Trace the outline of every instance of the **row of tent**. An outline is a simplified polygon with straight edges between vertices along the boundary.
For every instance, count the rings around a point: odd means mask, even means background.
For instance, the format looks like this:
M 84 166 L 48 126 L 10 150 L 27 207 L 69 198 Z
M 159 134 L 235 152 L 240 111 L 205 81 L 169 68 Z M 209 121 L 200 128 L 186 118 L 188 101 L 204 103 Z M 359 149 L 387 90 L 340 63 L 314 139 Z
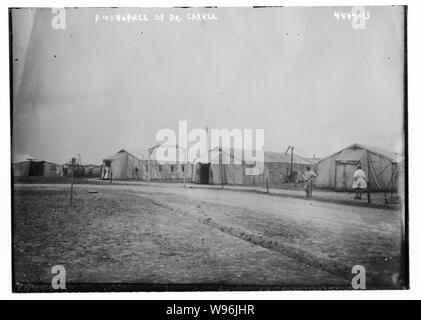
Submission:
M 160 180 L 174 180 L 185 179 L 191 182 L 206 184 L 221 184 L 258 185 L 266 183 L 266 178 L 269 178 L 272 185 L 279 185 L 286 182 L 291 177 L 291 156 L 283 153 L 278 153 L 267 151 L 264 152 L 264 167 L 259 174 L 248 174 L 252 168 L 239 158 L 235 164 L 235 152 L 232 148 L 229 152 L 221 150 L 217 148 L 209 150 L 209 156 L 205 163 L 200 156 L 190 163 L 168 162 L 157 159 L 155 151 L 150 154 L 146 151 L 129 149 L 123 149 L 103 160 L 103 171 L 101 177 L 106 179 L 110 178 L 115 179 Z M 298 173 L 304 171 L 306 166 L 310 166 L 312 164 L 298 155 L 294 155 L 292 160 L 293 164 L 293 173 L 297 182 L 302 182 L 302 176 Z
M 156 158 L 155 152 L 148 156 L 148 152 L 136 150 L 122 149 L 115 154 L 103 160 L 103 179 L 105 170 L 108 166 L 113 179 L 166 180 L 178 180 L 184 178 L 191 182 L 205 184 L 260 185 L 279 186 L 287 182 L 303 182 L 302 175 L 307 167 L 311 167 L 317 174 L 316 185 L 319 188 L 333 189 L 339 191 L 352 191 L 353 176 L 359 164 L 366 173 L 372 191 L 395 192 L 402 190 L 404 182 L 404 165 L 403 160 L 398 154 L 389 151 L 357 144 L 353 144 L 323 159 L 307 159 L 294 154 L 291 162 L 291 155 L 287 154 L 268 151 L 264 151 L 264 163 L 261 172 L 250 174 L 251 167 L 243 161 L 235 161 L 235 150 L 232 149 L 228 152 L 218 149 L 209 150 L 209 161 L 203 161 L 199 158 L 190 163 L 184 164 L 174 163 L 164 163 Z
M 56 177 L 70 177 L 72 173 L 72 168 L 67 165 L 60 165 L 49 161 L 38 159 L 29 155 L 23 154 L 18 154 L 13 156 L 12 160 L 13 176 L 16 177 L 49 177 L 47 178 Z M 74 177 L 100 177 L 102 168 L 102 166 L 88 165 L 79 165 L 75 167 Z
M 311 167 L 317 174 L 316 187 L 332 189 L 339 191 L 352 191 L 353 175 L 359 164 L 365 172 L 371 185 L 371 191 L 394 192 L 403 189 L 404 177 L 404 165 L 403 160 L 398 154 L 391 152 L 358 144 L 353 144 L 322 159 L 307 159 L 294 154 L 291 160 L 291 154 L 264 151 L 264 165 L 256 167 L 236 158 L 237 152 L 233 149 L 227 151 L 216 149 L 210 149 L 206 160 L 199 157 L 190 163 L 184 163 L 177 161 L 163 161 L 157 158 L 156 151 L 150 153 L 146 150 L 122 149 L 116 153 L 103 159 L 102 166 L 94 166 L 95 177 L 120 180 L 130 179 L 148 181 L 176 181 L 185 180 L 189 182 L 206 184 L 260 185 L 280 186 L 287 182 L 303 182 L 302 175 L 307 167 Z M 13 173 L 14 177 L 23 176 L 41 176 L 50 177 L 63 175 L 63 166 L 24 155 L 13 158 Z

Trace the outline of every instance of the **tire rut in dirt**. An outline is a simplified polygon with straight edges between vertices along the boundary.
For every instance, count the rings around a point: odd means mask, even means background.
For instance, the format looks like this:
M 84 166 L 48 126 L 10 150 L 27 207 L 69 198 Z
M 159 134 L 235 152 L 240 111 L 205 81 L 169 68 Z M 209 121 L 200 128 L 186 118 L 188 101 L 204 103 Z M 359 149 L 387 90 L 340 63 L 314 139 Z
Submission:
M 215 222 L 211 217 L 206 218 L 195 215 L 188 211 L 172 207 L 153 198 L 148 197 L 154 205 L 191 218 L 195 218 L 198 222 L 207 226 L 218 230 L 222 232 L 264 248 L 294 259 L 300 263 L 308 265 L 312 267 L 332 274 L 348 280 L 351 271 L 351 267 L 330 259 L 317 257 L 307 252 L 285 244 L 278 241 L 272 240 L 264 236 L 248 232 L 240 228 L 226 225 Z

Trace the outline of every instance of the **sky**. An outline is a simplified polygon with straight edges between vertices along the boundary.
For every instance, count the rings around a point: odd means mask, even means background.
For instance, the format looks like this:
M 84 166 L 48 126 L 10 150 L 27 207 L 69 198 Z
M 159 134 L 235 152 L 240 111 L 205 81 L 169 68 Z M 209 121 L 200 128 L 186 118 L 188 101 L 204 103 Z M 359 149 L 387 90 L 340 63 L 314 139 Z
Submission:
M 177 132 L 179 121 L 188 120 L 188 130 L 196 128 L 265 129 L 265 150 L 284 152 L 290 144 L 296 153 L 306 157 L 324 157 L 354 142 L 400 152 L 402 147 L 404 96 L 403 86 L 404 62 L 404 31 L 403 8 L 398 6 L 364 7 L 371 14 L 364 29 L 354 29 L 350 21 L 335 18 L 334 12 L 351 12 L 352 7 L 209 8 L 104 8 L 65 9 L 65 29 L 54 29 L 51 22 L 57 14 L 48 9 L 12 9 L 13 125 L 12 146 L 14 154 L 23 153 L 60 164 L 80 154 L 84 164 L 99 164 L 106 157 L 123 148 L 146 149 L 156 144 L 156 134 L 160 129 L 171 128 Z M 149 22 L 106 22 L 101 18 L 115 14 L 147 15 Z M 212 13 L 218 20 L 190 21 L 186 17 L 195 13 Z M 182 22 L 168 21 L 170 15 L 180 15 Z M 156 21 L 154 16 L 163 14 L 164 21 Z

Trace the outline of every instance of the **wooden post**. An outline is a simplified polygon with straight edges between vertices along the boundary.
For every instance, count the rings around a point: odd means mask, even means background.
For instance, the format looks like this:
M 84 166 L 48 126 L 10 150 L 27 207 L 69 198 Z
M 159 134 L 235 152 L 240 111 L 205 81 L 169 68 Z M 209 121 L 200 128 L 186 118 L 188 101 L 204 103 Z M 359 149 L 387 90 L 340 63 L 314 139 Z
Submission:
M 208 155 L 207 162 L 209 163 L 211 162 L 211 158 L 212 156 L 210 140 L 209 133 L 209 129 L 210 128 L 206 127 L 206 147 L 208 151 L 207 152 L 207 157 Z
M 110 184 L 112 184 L 112 172 L 110 169 Z
M 185 189 L 186 185 L 186 178 L 187 162 L 187 150 L 184 150 L 185 154 L 184 160 L 183 171 L 183 186 Z
M 293 180 L 294 178 L 294 187 L 296 187 L 296 178 L 294 174 L 293 165 L 293 160 L 294 148 L 292 145 L 291 150 L 291 176 Z
M 76 158 L 72 158 L 71 161 L 72 172 L 71 173 L 71 184 L 70 201 L 70 206 L 72 205 L 73 195 L 73 191 L 74 177 L 74 173 Z
M 186 172 L 185 173 L 186 169 L 186 165 L 184 163 L 182 167 L 183 169 L 183 188 L 187 187 L 186 186 L 186 182 L 185 178 Z
M 370 181 L 367 181 L 367 198 L 368 204 L 371 204 L 371 192 L 370 187 L 371 189 L 371 185 Z
M 370 155 L 368 151 L 367 153 L 367 198 L 368 204 L 371 204 L 371 183 L 370 160 Z
M 266 178 L 266 183 L 267 193 L 269 193 L 269 189 L 268 178 Z
M 220 148 L 219 151 L 220 151 L 219 158 L 220 172 L 221 188 L 221 189 L 225 188 L 223 186 L 223 169 L 222 152 L 222 148 Z
M 291 154 L 290 169 L 290 179 L 292 182 L 293 176 L 293 151 L 294 147 L 291 147 Z
M 150 172 L 151 168 L 150 163 L 150 151 L 148 151 L 148 184 L 150 184 Z
M 390 189 L 390 198 L 392 199 L 394 195 L 394 185 L 393 181 L 395 176 L 395 173 L 397 169 L 397 165 L 392 163 L 392 171 L 390 180 L 388 185 L 388 189 Z

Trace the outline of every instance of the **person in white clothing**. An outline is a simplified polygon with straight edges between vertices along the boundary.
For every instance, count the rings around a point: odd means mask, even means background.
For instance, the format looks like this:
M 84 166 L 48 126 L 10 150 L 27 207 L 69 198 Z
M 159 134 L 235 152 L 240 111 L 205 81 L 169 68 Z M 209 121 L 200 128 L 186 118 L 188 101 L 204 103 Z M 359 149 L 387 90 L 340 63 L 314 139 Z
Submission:
M 105 167 L 104 179 L 109 179 L 110 177 L 109 172 L 110 174 L 110 167 L 106 166 L 108 167 Z
M 310 167 L 306 167 L 306 170 L 303 175 L 304 183 L 304 187 L 306 194 L 306 198 L 310 198 L 312 195 L 314 180 L 317 176 L 311 169 Z
M 358 165 L 353 177 L 354 179 L 353 186 L 352 186 L 355 191 L 355 195 L 354 198 L 360 200 L 362 199 L 362 193 L 367 187 L 367 179 L 365 173 L 361 168 L 361 165 Z

